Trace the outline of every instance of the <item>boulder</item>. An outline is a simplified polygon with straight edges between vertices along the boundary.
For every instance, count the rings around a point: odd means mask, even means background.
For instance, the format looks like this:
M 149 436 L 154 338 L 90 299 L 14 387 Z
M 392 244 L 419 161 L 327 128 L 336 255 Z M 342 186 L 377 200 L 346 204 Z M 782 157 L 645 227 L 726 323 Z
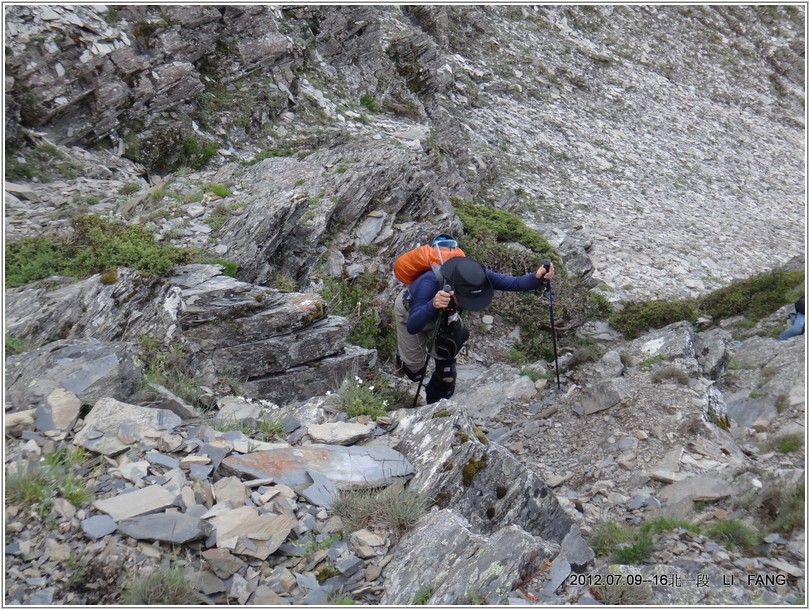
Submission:
M 108 341 L 135 340 L 145 332 L 161 340 L 174 337 L 176 319 L 180 309 L 179 289 L 155 277 L 148 277 L 134 270 L 122 267 L 116 270 L 114 282 L 101 281 L 101 275 L 97 274 L 79 281 L 68 281 L 64 278 L 42 280 L 17 288 L 6 291 L 6 307 L 5 312 L 6 332 L 31 340 L 48 341 L 54 338 Z
M 299 491 L 312 485 L 313 479 L 309 472 L 317 473 L 328 479 L 341 489 L 385 487 L 396 480 L 413 474 L 414 468 L 402 454 L 392 449 L 380 448 L 348 447 L 332 445 L 311 444 L 294 447 L 257 451 L 243 455 L 232 455 L 223 459 L 222 466 L 227 472 L 259 479 L 270 479 Z
M 435 405 L 407 413 L 400 421 L 398 432 L 402 439 L 396 446 L 414 466 L 415 474 L 409 485 L 410 489 L 421 492 L 434 500 L 439 507 L 451 507 L 465 518 L 476 531 L 489 533 L 507 525 L 515 525 L 535 536 L 559 543 L 570 530 L 572 522 L 560 505 L 551 489 L 532 471 L 527 468 L 510 452 L 498 444 L 480 441 L 466 410 L 448 401 L 441 401 Z M 453 417 L 433 417 L 435 412 L 453 405 Z
M 8 358 L 6 362 L 6 396 L 17 411 L 39 407 L 53 391 L 60 388 L 73 393 L 84 404 L 93 404 L 105 397 L 127 400 L 133 393 L 142 376 L 137 368 L 129 347 L 122 343 L 110 343 L 91 339 L 83 340 L 66 340 L 50 343 L 36 350 Z
M 155 443 L 180 425 L 182 420 L 171 411 L 131 405 L 111 398 L 103 398 L 97 402 L 85 418 L 84 426 L 76 435 L 73 442 L 92 451 L 106 455 L 115 455 L 127 450 L 129 446 L 137 442 L 150 440 Z
M 445 509 L 429 513 L 421 520 L 419 528 L 404 538 L 391 552 L 392 559 L 383 572 L 386 584 L 385 590 L 380 600 L 380 605 L 411 605 L 422 590 L 430 590 L 431 594 L 426 603 L 430 605 L 454 605 L 474 603 L 467 596 L 472 593 L 480 597 L 482 603 L 489 605 L 504 604 L 508 595 L 516 586 L 521 572 L 531 572 L 555 555 L 560 546 L 536 538 L 514 525 L 499 528 L 488 536 L 478 534 L 468 521 L 454 511 Z

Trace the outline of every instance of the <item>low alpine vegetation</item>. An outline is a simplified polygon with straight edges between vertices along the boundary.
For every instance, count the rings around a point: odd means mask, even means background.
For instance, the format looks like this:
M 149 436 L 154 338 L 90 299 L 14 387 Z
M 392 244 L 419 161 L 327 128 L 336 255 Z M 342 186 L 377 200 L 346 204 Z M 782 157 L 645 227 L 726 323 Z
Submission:
M 148 274 L 161 275 L 168 273 L 175 264 L 190 261 L 194 255 L 192 251 L 158 243 L 143 227 L 107 221 L 96 215 L 82 215 L 74 218 L 71 222 L 72 231 L 68 233 L 23 238 L 6 244 L 5 249 L 6 288 L 15 287 L 54 275 L 62 275 L 82 278 L 121 266 L 133 268 Z
M 340 385 L 336 393 L 328 393 L 326 406 L 340 412 L 345 412 L 350 418 L 360 415 L 368 416 L 374 419 L 387 413 L 388 400 L 382 397 L 380 392 L 374 384 L 365 383 L 358 375 L 352 378 L 346 378 Z
M 627 303 L 624 308 L 611 316 L 609 323 L 628 339 L 633 339 L 652 329 L 660 328 L 682 320 L 695 322 L 701 314 L 717 320 L 738 316 L 745 316 L 743 323 L 750 326 L 786 304 L 794 302 L 804 292 L 804 271 L 773 270 L 744 280 L 740 280 L 697 299 L 673 300 L 652 300 Z
M 176 565 L 167 570 L 157 570 L 144 575 L 139 575 L 132 578 L 125 584 L 122 596 L 122 603 L 126 605 L 138 606 L 151 605 L 169 605 L 173 606 L 188 605 L 198 605 L 202 603 L 204 598 L 201 594 Z
M 84 449 L 71 446 L 47 455 L 42 461 L 36 462 L 21 459 L 14 463 L 7 470 L 5 480 L 6 503 L 19 503 L 35 508 L 37 513 L 41 518 L 49 514 L 54 498 L 62 497 L 78 507 L 87 502 L 93 497 L 94 492 L 84 484 L 87 467 L 87 461 Z
M 349 280 L 326 279 L 321 294 L 326 302 L 329 310 L 333 314 L 348 317 L 351 328 L 347 342 L 366 348 L 376 348 L 381 358 L 392 359 L 396 350 L 396 333 L 391 313 L 377 301 L 377 296 L 387 285 L 387 280 L 370 272 L 366 272 Z
M 395 485 L 379 490 L 358 490 L 343 492 L 333 505 L 333 512 L 343 520 L 345 531 L 352 532 L 364 528 L 385 530 L 391 534 L 394 539 L 398 539 L 405 533 L 413 529 L 427 510 L 428 504 L 427 499 L 420 493 Z

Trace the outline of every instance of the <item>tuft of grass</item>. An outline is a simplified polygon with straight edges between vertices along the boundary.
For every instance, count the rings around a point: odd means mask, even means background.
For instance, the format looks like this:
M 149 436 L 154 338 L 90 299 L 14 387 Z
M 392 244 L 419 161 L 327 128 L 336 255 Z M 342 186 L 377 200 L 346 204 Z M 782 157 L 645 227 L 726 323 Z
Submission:
M 794 433 L 796 434 L 787 434 L 774 439 L 772 445 L 779 451 L 783 453 L 789 453 L 800 450 L 804 443 L 804 438 L 802 434 Z
M 629 564 L 640 564 L 650 557 L 654 546 L 652 537 L 664 531 L 677 528 L 683 528 L 696 533 L 700 533 L 700 527 L 683 520 L 664 518 L 657 518 L 646 522 L 636 528 L 621 525 L 613 521 L 603 522 L 595 528 L 590 538 L 590 544 L 597 556 L 608 557 L 612 563 Z
M 87 487 L 85 481 L 85 472 L 86 454 L 82 448 L 69 447 L 46 455 L 40 462 L 18 461 L 15 469 L 5 475 L 5 487 L 6 500 L 10 503 L 20 503 L 35 507 L 40 517 L 48 514 L 54 498 L 63 497 L 76 506 L 80 506 L 94 498 L 94 491 Z
M 399 539 L 403 534 L 413 529 L 427 510 L 428 504 L 427 500 L 423 494 L 395 485 L 379 490 L 358 490 L 342 492 L 331 508 L 335 514 L 340 516 L 348 533 L 364 528 L 377 528 L 390 532 L 395 539 Z
M 428 586 L 423 586 L 416 593 L 413 601 L 413 605 L 427 605 L 434 592 L 433 588 Z
M 281 292 L 296 292 L 298 289 L 298 285 L 294 277 L 287 272 L 279 270 L 274 273 L 269 284 L 271 287 L 275 288 Z
M 11 504 L 20 503 L 32 506 L 44 503 L 51 500 L 53 496 L 53 491 L 47 470 L 34 463 L 20 461 L 14 473 L 6 473 L 5 480 L 5 490 L 6 502 Z
M 215 195 L 219 197 L 226 197 L 231 195 L 231 192 L 227 186 L 223 184 L 215 183 L 206 185 L 206 189 Z
M 181 571 L 178 567 L 174 566 L 167 570 L 156 570 L 147 574 L 141 574 L 133 577 L 126 582 L 122 594 L 122 603 L 126 605 L 140 606 L 145 605 L 197 605 L 202 603 L 203 597 Z
M 127 182 L 118 189 L 118 194 L 122 195 L 127 196 L 134 194 L 140 191 L 141 187 L 139 183 L 133 182 Z
M 149 334 L 142 334 L 139 338 L 139 346 L 140 358 L 145 366 L 144 384 L 155 383 L 165 387 L 178 396 L 190 403 L 197 406 L 204 406 L 200 384 L 194 377 L 188 365 L 188 355 L 180 343 L 176 341 L 166 345 L 162 344 Z
M 375 98 L 373 94 L 369 93 L 365 93 L 360 96 L 360 102 L 362 106 L 366 108 L 369 112 L 376 113 L 380 112 L 381 108 Z
M 753 529 L 741 521 L 736 519 L 730 519 L 717 522 L 708 527 L 705 533 L 707 536 L 718 539 L 724 543 L 730 550 L 737 549 L 746 554 L 751 553 L 759 541 L 759 536 L 756 530 Z
M 283 424 L 280 418 L 276 417 L 263 420 L 259 423 L 259 431 L 267 438 L 281 438 L 284 434 Z
M 805 485 L 804 480 L 790 487 L 777 481 L 769 484 L 763 489 L 757 501 L 756 510 L 757 517 L 763 525 L 764 530 L 768 532 L 779 532 L 788 534 L 797 528 L 805 528 Z

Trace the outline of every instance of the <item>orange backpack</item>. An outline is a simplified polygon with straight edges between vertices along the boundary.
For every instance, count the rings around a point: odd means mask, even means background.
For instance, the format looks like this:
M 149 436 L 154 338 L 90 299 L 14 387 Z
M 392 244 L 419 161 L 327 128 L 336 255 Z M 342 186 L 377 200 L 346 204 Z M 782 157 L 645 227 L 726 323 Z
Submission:
M 464 251 L 458 247 L 456 241 L 443 235 L 436 238 L 430 243 L 419 246 L 399 256 L 393 263 L 393 271 L 395 278 L 406 284 L 410 284 L 423 273 L 431 269 L 433 264 L 440 265 L 453 257 L 465 256 Z

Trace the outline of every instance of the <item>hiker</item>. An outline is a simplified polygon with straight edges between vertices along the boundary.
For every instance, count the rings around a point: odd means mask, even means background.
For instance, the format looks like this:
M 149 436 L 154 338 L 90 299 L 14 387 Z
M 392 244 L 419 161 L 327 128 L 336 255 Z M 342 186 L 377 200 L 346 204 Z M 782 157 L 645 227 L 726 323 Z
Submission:
M 781 341 L 804 334 L 805 318 L 805 308 L 804 303 L 805 297 L 801 296 L 794 304 L 795 312 L 788 315 L 788 327 L 776 338 Z
M 527 292 L 540 288 L 545 280 L 551 280 L 554 275 L 553 265 L 541 266 L 537 271 L 518 276 L 504 275 L 487 268 L 479 262 L 465 256 L 457 256 L 419 275 L 396 299 L 394 309 L 397 333 L 396 367 L 412 381 L 422 381 L 431 356 L 435 361 L 435 369 L 426 387 L 426 403 L 430 404 L 453 395 L 456 381 L 456 354 L 469 334 L 457 315 L 463 310 L 481 311 L 490 304 L 495 290 L 519 292 Z M 432 351 L 428 355 L 428 345 L 433 336 L 437 319 L 442 321 Z

